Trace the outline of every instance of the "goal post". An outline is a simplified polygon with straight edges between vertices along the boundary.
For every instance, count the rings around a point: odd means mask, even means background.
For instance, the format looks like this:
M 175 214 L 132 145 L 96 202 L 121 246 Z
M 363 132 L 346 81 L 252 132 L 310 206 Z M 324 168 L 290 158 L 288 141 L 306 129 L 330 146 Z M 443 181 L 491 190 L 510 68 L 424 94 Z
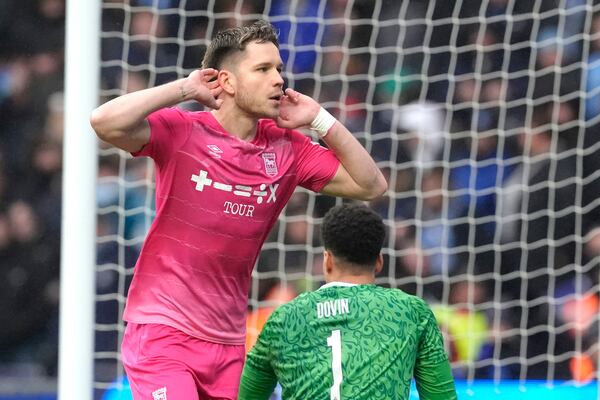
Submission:
M 63 400 L 91 400 L 93 395 L 93 334 L 94 330 L 96 213 L 97 151 L 97 141 L 89 123 L 89 116 L 98 103 L 99 83 L 100 44 L 99 39 L 101 4 L 100 0 L 67 1 L 66 19 L 65 78 L 65 126 L 63 156 L 63 171 L 60 298 L 59 337 L 58 399 Z

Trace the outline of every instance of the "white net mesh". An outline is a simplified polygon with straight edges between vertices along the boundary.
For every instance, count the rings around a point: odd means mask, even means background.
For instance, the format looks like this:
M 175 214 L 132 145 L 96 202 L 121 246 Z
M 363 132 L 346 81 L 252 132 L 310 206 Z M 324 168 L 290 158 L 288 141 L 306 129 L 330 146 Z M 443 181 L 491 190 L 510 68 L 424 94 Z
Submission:
M 385 247 L 386 267 L 377 282 L 422 296 L 430 302 L 445 334 L 455 376 L 470 381 L 482 378 L 498 381 L 509 379 L 582 380 L 598 376 L 598 271 L 600 248 L 599 188 L 600 40 L 600 5 L 586 0 L 382 1 L 296 0 L 232 1 L 196 0 L 103 1 L 102 50 L 102 93 L 105 99 L 181 77 L 199 66 L 203 52 L 212 35 L 222 28 L 266 18 L 279 28 L 286 84 L 320 101 L 363 142 L 387 175 L 390 191 L 370 205 L 384 217 L 391 232 Z M 124 153 L 104 146 L 100 153 L 97 322 L 96 327 L 96 387 L 98 396 L 123 374 L 118 348 L 123 330 L 121 319 L 127 288 L 138 251 L 153 216 L 153 174 L 150 160 L 134 160 Z M 318 231 L 321 216 L 339 200 L 298 190 L 272 231 L 257 265 L 250 296 L 249 334 L 253 335 L 275 303 L 321 283 Z M 196 110 L 199 105 L 187 103 L 182 106 Z

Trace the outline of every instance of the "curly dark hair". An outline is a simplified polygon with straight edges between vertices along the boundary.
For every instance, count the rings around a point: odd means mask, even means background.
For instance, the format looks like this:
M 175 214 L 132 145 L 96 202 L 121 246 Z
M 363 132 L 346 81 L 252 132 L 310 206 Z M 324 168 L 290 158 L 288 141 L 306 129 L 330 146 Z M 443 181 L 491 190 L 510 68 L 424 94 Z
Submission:
M 218 32 L 212 40 L 205 53 L 202 63 L 202 68 L 208 68 L 221 69 L 224 60 L 235 53 L 244 51 L 247 44 L 253 41 L 260 43 L 270 42 L 279 48 L 278 34 L 274 27 L 268 22 L 263 20 L 259 20 L 248 26 L 231 28 Z
M 325 249 L 330 251 L 334 256 L 346 262 L 359 267 L 373 267 L 381 251 L 385 237 L 385 227 L 381 217 L 373 210 L 363 205 L 355 204 L 344 204 L 330 209 L 325 215 L 321 229 L 321 235 Z

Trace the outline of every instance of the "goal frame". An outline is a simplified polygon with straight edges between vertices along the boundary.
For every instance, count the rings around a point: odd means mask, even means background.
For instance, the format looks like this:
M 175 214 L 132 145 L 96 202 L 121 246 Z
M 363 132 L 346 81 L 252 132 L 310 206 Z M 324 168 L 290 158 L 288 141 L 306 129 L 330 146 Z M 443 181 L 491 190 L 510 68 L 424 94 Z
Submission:
M 96 213 L 97 141 L 89 122 L 90 113 L 97 106 L 99 89 L 100 41 L 98 34 L 100 30 L 101 0 L 66 1 L 65 74 L 65 126 L 63 152 L 62 224 L 61 237 L 61 268 L 59 336 L 58 400 L 74 399 L 91 400 L 93 395 L 93 350 L 95 279 Z

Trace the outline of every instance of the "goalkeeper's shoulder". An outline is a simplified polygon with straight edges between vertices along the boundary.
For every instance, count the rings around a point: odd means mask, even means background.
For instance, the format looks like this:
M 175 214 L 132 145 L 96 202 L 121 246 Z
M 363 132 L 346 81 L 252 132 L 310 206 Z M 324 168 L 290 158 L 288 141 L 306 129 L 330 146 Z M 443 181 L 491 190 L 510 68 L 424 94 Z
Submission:
M 400 301 L 410 305 L 413 305 L 420 308 L 429 308 L 428 303 L 422 298 L 418 296 L 410 294 L 398 288 L 390 288 L 379 286 L 375 286 L 373 290 L 375 293 L 380 292 L 384 297 L 395 299 L 396 301 Z
M 418 321 L 426 321 L 431 319 L 435 320 L 431 305 L 426 300 L 421 297 L 407 293 L 398 288 L 388 288 L 378 287 L 384 299 L 395 306 L 393 307 L 398 310 L 403 309 L 410 313 L 412 315 L 416 316 Z

